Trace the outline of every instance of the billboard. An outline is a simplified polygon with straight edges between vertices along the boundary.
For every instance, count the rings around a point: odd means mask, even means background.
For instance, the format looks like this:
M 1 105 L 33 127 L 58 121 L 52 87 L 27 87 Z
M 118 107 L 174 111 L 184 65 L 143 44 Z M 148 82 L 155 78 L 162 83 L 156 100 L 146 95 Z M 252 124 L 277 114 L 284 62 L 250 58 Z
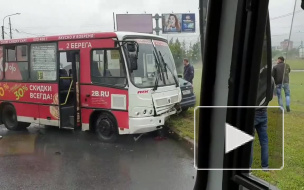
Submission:
M 118 14 L 116 15 L 117 31 L 141 32 L 139 33 L 148 33 L 152 34 L 153 32 L 153 21 L 152 14 Z
M 175 14 L 171 13 L 172 14 L 162 14 L 162 25 L 163 33 L 185 33 L 189 32 L 194 33 L 195 31 L 195 14 L 193 13 L 179 13 Z

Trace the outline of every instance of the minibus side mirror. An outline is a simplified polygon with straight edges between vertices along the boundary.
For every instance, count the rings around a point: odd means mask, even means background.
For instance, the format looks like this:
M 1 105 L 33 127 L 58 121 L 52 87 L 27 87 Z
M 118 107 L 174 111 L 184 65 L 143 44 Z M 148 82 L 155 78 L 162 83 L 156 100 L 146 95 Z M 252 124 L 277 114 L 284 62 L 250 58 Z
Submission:
M 132 53 L 135 52 L 136 52 L 136 45 L 133 43 L 128 43 L 127 46 L 127 50 Z
M 137 62 L 138 58 L 136 54 L 130 54 L 130 67 L 129 67 L 131 71 L 139 69 L 138 68 L 138 63 Z

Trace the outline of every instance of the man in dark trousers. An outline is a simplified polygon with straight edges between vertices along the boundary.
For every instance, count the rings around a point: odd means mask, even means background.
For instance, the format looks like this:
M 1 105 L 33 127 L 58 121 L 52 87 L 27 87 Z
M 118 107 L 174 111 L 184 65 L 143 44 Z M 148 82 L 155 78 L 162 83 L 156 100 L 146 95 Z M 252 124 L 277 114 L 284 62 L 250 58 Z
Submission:
M 184 58 L 183 60 L 184 68 L 184 79 L 192 84 L 193 84 L 194 73 L 194 69 L 192 65 L 190 64 L 188 59 Z
M 267 134 L 268 126 L 268 119 L 267 108 L 265 107 L 260 107 L 262 108 L 257 108 L 255 111 L 254 126 L 254 131 L 256 131 L 258 135 L 261 148 L 261 166 L 263 171 L 267 172 L 268 170 L 269 165 L 269 161 L 268 132 Z M 268 106 L 269 101 L 271 101 L 273 96 L 273 93 L 275 85 L 274 79 L 272 78 L 271 82 L 270 93 L 267 93 L 267 87 L 268 89 L 267 82 L 267 67 L 265 67 L 261 69 L 260 73 L 258 89 L 257 96 L 257 106 Z M 253 153 L 254 145 L 252 141 L 251 157 L 250 160 L 250 168 L 252 167 L 253 159 Z M 267 98 L 267 102 L 265 101 Z
M 284 59 L 283 57 L 279 57 L 277 61 L 277 65 L 274 66 L 273 69 L 272 75 L 275 81 L 276 87 L 276 93 L 278 98 L 278 102 L 281 107 L 284 108 L 283 103 L 282 96 L 281 94 L 282 88 L 284 89 L 286 102 L 286 108 L 287 112 L 290 112 L 290 96 L 289 79 L 290 67 L 288 64 L 284 63 Z

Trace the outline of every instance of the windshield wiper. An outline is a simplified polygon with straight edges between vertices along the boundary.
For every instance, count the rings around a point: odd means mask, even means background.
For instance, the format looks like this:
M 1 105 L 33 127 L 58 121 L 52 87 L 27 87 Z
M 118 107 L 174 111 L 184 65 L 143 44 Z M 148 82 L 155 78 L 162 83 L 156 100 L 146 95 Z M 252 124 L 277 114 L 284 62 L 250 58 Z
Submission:
M 160 65 L 160 63 L 158 59 L 158 56 L 157 56 L 155 51 L 153 51 L 153 54 L 156 61 L 157 68 L 157 72 L 158 72 L 156 76 L 155 84 L 153 88 L 154 91 L 157 90 L 159 77 L 160 77 L 162 81 L 161 75 L 161 71 L 159 70 L 161 70 Z
M 179 85 L 178 81 L 176 77 L 168 65 L 164 60 L 164 58 L 160 51 L 159 50 L 159 54 L 163 64 L 164 64 L 165 70 L 167 77 L 168 80 L 167 68 L 169 70 L 173 77 L 176 84 L 176 87 L 180 86 Z

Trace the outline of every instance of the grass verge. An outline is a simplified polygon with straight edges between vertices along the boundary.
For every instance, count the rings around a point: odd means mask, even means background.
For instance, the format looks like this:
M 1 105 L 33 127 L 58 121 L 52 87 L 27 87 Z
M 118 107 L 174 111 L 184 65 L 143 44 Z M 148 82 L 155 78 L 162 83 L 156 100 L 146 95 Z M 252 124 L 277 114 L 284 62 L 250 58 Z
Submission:
M 281 189 L 304 189 L 304 140 L 303 142 L 304 134 L 304 72 L 292 72 L 290 75 L 291 101 L 291 112 L 285 114 L 284 121 L 285 119 L 284 126 L 285 139 L 284 146 L 284 169 L 280 171 L 269 171 L 271 172 L 254 171 L 253 174 L 258 177 L 276 186 Z M 269 154 L 273 159 L 270 158 L 270 166 L 276 166 L 280 165 L 280 159 L 281 152 L 277 152 L 278 148 L 277 149 L 278 144 L 283 143 L 279 140 L 280 128 L 278 123 L 279 117 L 272 111 L 268 111 L 269 117 Z M 179 131 L 184 135 L 192 139 L 194 138 L 194 109 L 189 109 L 188 111 L 177 116 L 174 116 L 169 120 L 168 125 Z M 197 106 L 198 104 L 201 80 L 201 69 L 195 69 L 194 90 L 197 97 Z M 259 143 L 256 139 L 254 147 L 254 166 L 258 168 L 260 164 Z M 270 106 L 277 106 L 277 97 L 274 97 L 273 101 L 270 102 Z M 292 67 L 301 63 L 297 62 L 290 66 Z
M 289 64 L 291 69 L 294 70 L 304 70 L 304 59 L 298 59 L 294 60 L 288 60 L 285 62 Z

